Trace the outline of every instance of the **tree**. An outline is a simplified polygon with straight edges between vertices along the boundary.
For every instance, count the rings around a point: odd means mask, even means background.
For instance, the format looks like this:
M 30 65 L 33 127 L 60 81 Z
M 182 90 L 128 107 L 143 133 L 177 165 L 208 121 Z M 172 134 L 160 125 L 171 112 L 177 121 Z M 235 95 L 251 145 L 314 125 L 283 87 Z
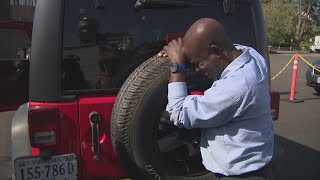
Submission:
M 300 48 L 300 44 L 302 36 L 306 33 L 307 30 L 309 30 L 311 22 L 310 16 L 311 4 L 312 0 L 298 0 L 297 9 L 297 22 L 295 30 L 294 41 L 295 46 L 296 48 Z
M 310 17 L 314 24 L 315 25 L 319 28 L 320 26 L 320 0 L 314 0 L 312 4 L 310 15 Z
M 279 46 L 290 46 L 291 44 L 291 40 L 293 37 L 295 31 L 294 24 L 294 17 L 293 15 L 295 11 L 295 7 L 293 3 L 284 1 L 285 0 L 264 0 L 263 3 L 263 7 L 265 18 L 268 35 L 269 44 Z
M 273 45 L 291 45 L 291 40 L 295 41 L 294 42 L 294 46 L 298 49 L 300 48 L 300 43 L 316 35 L 320 32 L 320 0 L 263 0 L 263 7 L 265 15 L 269 41 Z
M 300 44 L 302 40 L 303 40 L 305 35 L 310 36 L 314 36 L 317 31 L 318 28 L 320 28 L 320 21 L 319 12 L 320 12 L 319 8 L 320 4 L 320 0 L 294 0 L 290 1 L 296 6 L 296 18 L 295 22 L 296 22 L 294 39 L 294 43 L 296 48 L 300 48 Z

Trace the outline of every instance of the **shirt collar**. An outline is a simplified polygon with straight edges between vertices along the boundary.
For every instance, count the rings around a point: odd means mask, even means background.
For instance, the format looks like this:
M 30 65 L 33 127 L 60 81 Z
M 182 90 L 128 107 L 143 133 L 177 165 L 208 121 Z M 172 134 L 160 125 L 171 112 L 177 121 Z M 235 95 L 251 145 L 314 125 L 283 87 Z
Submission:
M 238 45 L 236 45 L 236 47 L 238 50 L 242 50 L 242 54 L 232 61 L 224 70 L 221 75 L 221 79 L 228 77 L 228 75 L 232 72 L 236 71 L 242 66 L 249 61 L 250 57 L 249 49 L 244 46 Z

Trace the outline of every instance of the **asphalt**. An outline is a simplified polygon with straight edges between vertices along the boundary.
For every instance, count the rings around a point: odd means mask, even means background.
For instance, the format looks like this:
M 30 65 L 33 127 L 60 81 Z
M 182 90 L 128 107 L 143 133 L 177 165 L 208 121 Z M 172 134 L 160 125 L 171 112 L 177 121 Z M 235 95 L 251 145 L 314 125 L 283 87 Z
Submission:
M 271 54 L 295 54 L 293 53 L 299 52 L 301 54 L 311 54 L 309 52 L 303 51 L 283 51 L 273 50 L 268 52 Z
M 308 65 L 302 61 L 299 61 L 298 70 L 297 84 L 295 92 L 295 99 L 303 101 L 299 103 L 292 103 L 289 99 L 292 80 L 292 76 L 293 62 L 278 77 L 271 81 L 271 85 L 272 89 L 280 92 L 280 118 L 275 123 L 275 129 L 276 133 L 275 142 L 275 156 L 272 163 L 273 171 L 275 179 L 294 180 L 306 179 L 307 180 L 320 179 L 320 164 L 320 116 L 320 95 L 316 93 L 314 89 L 306 85 L 305 74 Z M 293 55 L 293 53 L 286 53 L 282 52 L 277 54 L 270 54 L 271 77 L 272 77 L 280 71 Z M 313 54 L 303 53 L 302 56 L 310 62 L 316 59 L 320 59 L 320 54 Z

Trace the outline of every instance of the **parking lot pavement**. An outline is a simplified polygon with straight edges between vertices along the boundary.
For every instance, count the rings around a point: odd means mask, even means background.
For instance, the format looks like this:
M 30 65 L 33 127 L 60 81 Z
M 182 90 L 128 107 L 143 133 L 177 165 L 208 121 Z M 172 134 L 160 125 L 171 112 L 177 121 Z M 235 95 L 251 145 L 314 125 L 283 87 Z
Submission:
M 4 112 L 0 113 L 0 128 L 1 126 L 0 135 L 0 180 L 7 180 L 11 179 L 11 164 L 12 166 L 11 159 L 11 141 L 10 137 L 11 133 L 11 120 L 13 116 L 15 111 L 7 111 L 9 112 Z
M 319 179 L 320 161 L 320 111 L 320 95 L 316 94 L 314 89 L 305 85 L 305 73 L 308 66 L 303 61 L 299 61 L 298 74 L 296 90 L 296 99 L 303 100 L 301 103 L 292 103 L 289 101 L 292 71 L 293 64 L 290 64 L 284 72 L 271 82 L 272 89 L 279 91 L 281 95 L 280 108 L 280 115 L 279 120 L 275 122 L 276 137 L 275 138 L 275 157 L 273 161 L 273 165 L 274 175 L 276 179 L 288 179 L 292 180 L 299 179 Z M 271 77 L 272 77 L 279 72 L 285 64 L 289 61 L 293 54 L 270 54 Z M 316 59 L 320 59 L 320 54 L 302 54 L 303 57 L 310 62 Z

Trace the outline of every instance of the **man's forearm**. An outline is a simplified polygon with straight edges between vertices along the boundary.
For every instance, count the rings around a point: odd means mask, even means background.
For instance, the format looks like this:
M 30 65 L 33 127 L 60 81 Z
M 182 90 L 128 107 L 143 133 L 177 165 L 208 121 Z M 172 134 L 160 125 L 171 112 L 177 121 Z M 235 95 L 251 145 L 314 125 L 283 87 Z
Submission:
M 177 73 L 171 73 L 170 82 L 185 82 L 185 73 L 184 72 L 181 72 Z
M 181 128 L 185 126 L 183 126 L 184 119 L 180 119 L 180 113 L 182 113 L 182 109 L 184 100 L 187 95 L 188 95 L 187 91 L 187 87 L 185 82 L 173 82 L 168 84 L 168 103 L 166 109 L 166 110 L 170 115 L 170 121 L 172 122 L 177 126 Z

